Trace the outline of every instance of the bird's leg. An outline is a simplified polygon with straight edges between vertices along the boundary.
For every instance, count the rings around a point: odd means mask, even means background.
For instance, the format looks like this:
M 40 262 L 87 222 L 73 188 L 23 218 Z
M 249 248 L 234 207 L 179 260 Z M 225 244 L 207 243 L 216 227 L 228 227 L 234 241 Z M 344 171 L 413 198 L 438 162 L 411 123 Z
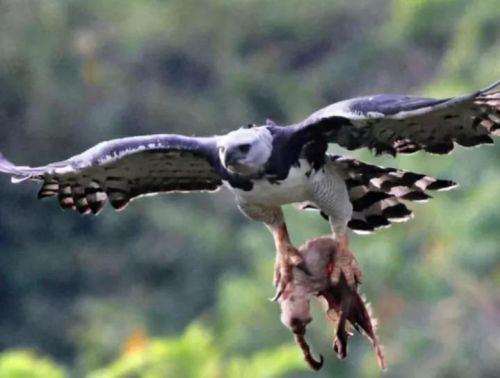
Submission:
M 282 210 L 280 206 L 266 206 L 255 204 L 249 204 L 241 201 L 238 205 L 241 211 L 252 220 L 264 222 L 266 226 L 273 235 L 276 251 L 276 261 L 274 275 L 274 284 L 278 290 L 273 300 L 277 300 L 284 292 L 288 284 L 292 283 L 292 270 L 295 266 L 307 274 L 308 271 L 301 255 L 298 251 L 292 244 L 290 240 Z
M 273 282 L 277 290 L 273 300 L 277 300 L 281 295 L 286 296 L 286 290 L 288 285 L 291 284 L 293 278 L 292 271 L 295 266 L 308 273 L 304 263 L 303 258 L 296 248 L 291 243 L 287 229 L 286 224 L 283 222 L 276 225 L 268 225 L 274 239 L 276 250 L 276 259 L 274 273 L 274 280 Z
M 338 284 L 340 280 L 341 274 L 343 274 L 349 286 L 353 289 L 357 284 L 361 282 L 362 274 L 361 270 L 355 258 L 350 251 L 347 230 L 343 228 L 339 230 L 334 228 L 333 236 L 336 246 L 336 253 L 332 262 L 328 268 L 330 273 L 330 279 L 333 284 Z

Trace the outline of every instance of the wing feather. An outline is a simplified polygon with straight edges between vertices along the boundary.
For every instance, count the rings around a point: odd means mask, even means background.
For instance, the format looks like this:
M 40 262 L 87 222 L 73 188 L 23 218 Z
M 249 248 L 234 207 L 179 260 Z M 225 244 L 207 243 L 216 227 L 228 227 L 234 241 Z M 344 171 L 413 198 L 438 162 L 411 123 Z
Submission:
M 367 147 L 373 150 L 376 154 L 383 153 L 410 153 L 421 150 L 432 153 L 443 154 L 450 152 L 456 143 L 466 147 L 493 143 L 491 136 L 500 135 L 500 91 L 491 91 L 500 85 L 499 81 L 479 91 L 463 96 L 441 99 L 426 98 L 413 96 L 381 95 L 355 98 L 335 103 L 314 113 L 299 124 L 294 126 L 296 132 L 310 138 L 326 138 L 329 142 L 336 143 L 350 150 Z
M 130 201 L 138 197 L 160 193 L 192 191 L 215 191 L 223 184 L 217 170 L 216 137 L 206 138 L 183 137 L 178 135 L 160 134 L 156 135 L 124 138 L 103 142 L 80 154 L 63 161 L 49 164 L 41 167 L 16 166 L 0 155 L 0 172 L 11 174 L 13 182 L 28 180 L 41 181 L 42 185 L 38 193 L 38 198 L 56 196 L 60 206 L 64 209 L 73 209 L 82 214 L 99 213 L 103 208 L 108 200 L 117 211 L 127 206 Z

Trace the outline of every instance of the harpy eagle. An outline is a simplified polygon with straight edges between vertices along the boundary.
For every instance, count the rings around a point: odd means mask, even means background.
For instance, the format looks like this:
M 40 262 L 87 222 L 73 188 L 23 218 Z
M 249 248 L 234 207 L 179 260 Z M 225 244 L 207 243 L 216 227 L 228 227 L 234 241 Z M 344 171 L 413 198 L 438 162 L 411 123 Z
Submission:
M 251 219 L 264 222 L 273 235 L 277 254 L 274 281 L 279 296 L 291 280 L 292 267 L 304 265 L 300 255 L 290 241 L 281 207 L 285 204 L 297 204 L 302 208 L 316 208 L 329 220 L 338 251 L 331 279 L 336 282 L 342 272 L 352 286 L 360 277 L 360 271 L 348 248 L 348 230 L 371 232 L 395 222 L 407 220 L 412 214 L 404 202 L 429 199 L 428 191 L 448 189 L 454 186 L 453 181 L 436 179 L 422 174 L 372 165 L 351 158 L 327 154 L 330 142 L 351 150 L 367 147 L 376 154 L 387 153 L 394 155 L 422 150 L 430 153 L 447 154 L 458 144 L 466 147 L 493 143 L 491 135 L 500 135 L 500 90 L 493 90 L 500 85 L 500 81 L 483 89 L 464 96 L 439 99 L 397 95 L 377 95 L 350 99 L 333 104 L 317 111 L 299 123 L 283 126 L 268 121 L 265 125 L 240 128 L 225 135 L 198 137 L 164 134 L 131 137 L 106 141 L 66 160 L 39 167 L 17 166 L 0 156 L 0 171 L 11 175 L 13 182 L 30 180 L 42 182 L 38 198 L 55 196 L 63 209 L 73 209 L 82 214 L 99 214 L 108 199 L 114 209 L 121 210 L 134 198 L 160 193 L 202 191 L 215 191 L 224 185 L 232 192 L 241 211 Z

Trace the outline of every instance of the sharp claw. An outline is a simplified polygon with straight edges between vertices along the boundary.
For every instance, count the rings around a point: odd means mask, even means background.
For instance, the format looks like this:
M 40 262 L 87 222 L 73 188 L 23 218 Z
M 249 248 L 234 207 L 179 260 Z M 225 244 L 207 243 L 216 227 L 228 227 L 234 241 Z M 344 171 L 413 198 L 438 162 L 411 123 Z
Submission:
M 270 298 L 269 300 L 273 302 L 277 302 L 281 297 L 284 291 L 283 289 L 278 289 L 275 294 L 274 297 Z
M 300 270 L 304 273 L 309 276 L 312 276 L 312 274 L 311 272 L 303 260 L 296 265 L 296 268 Z
M 294 336 L 296 342 L 302 350 L 305 360 L 312 369 L 316 371 L 320 370 L 323 365 L 324 361 L 323 355 L 319 354 L 319 361 L 314 358 L 311 353 L 309 346 L 306 341 L 304 337 L 305 329 L 303 329 L 301 333 L 295 333 Z
M 319 363 L 318 361 L 314 361 L 314 365 L 310 366 L 315 370 L 318 370 L 322 368 L 324 362 L 324 358 L 322 354 L 319 354 Z

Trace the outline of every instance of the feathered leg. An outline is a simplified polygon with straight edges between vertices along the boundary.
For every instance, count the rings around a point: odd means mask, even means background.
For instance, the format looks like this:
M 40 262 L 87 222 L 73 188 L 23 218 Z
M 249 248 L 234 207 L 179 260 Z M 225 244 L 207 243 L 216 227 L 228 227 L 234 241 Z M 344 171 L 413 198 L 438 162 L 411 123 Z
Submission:
M 292 271 L 294 267 L 297 267 L 307 273 L 308 273 L 307 269 L 305 266 L 302 255 L 298 251 L 291 243 L 286 225 L 284 222 L 280 224 L 267 225 L 273 236 L 276 249 L 276 259 L 274 271 L 274 277 L 273 282 L 277 290 L 275 298 L 272 300 L 276 300 L 282 295 L 286 296 L 287 286 L 292 282 L 293 278 Z
M 331 277 L 332 284 L 338 284 L 342 272 L 349 286 L 354 287 L 361 279 L 361 271 L 349 248 L 348 231 L 348 223 L 352 217 L 353 212 L 353 208 L 344 178 L 334 164 L 330 163 L 325 165 L 324 169 L 311 177 L 311 185 L 312 201 L 329 219 L 337 251 L 330 267 Z
M 274 272 L 274 284 L 277 290 L 274 300 L 277 300 L 280 296 L 284 294 L 287 287 L 292 281 L 292 271 L 294 267 L 297 267 L 307 273 L 308 273 L 301 255 L 298 251 L 292 244 L 289 236 L 281 207 L 266 206 L 243 203 L 239 203 L 240 210 L 252 220 L 263 222 L 273 235 L 276 252 L 276 260 Z

